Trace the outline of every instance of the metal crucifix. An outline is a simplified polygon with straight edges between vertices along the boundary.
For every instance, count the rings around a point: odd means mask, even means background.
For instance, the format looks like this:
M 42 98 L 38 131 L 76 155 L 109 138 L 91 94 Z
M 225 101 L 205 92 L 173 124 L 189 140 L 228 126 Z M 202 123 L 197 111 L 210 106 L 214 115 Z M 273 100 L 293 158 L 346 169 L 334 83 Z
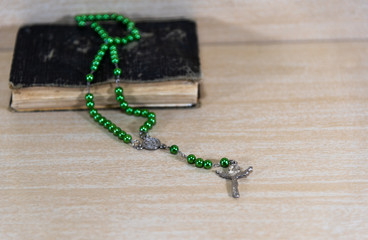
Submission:
M 216 172 L 220 177 L 231 180 L 232 184 L 232 196 L 235 198 L 239 198 L 240 196 L 238 188 L 238 182 L 237 180 L 241 178 L 245 178 L 253 171 L 253 167 L 249 167 L 249 168 L 243 171 L 242 172 L 240 168 L 238 165 L 234 160 L 233 163 L 227 168 L 222 171 L 218 171 L 218 169 Z

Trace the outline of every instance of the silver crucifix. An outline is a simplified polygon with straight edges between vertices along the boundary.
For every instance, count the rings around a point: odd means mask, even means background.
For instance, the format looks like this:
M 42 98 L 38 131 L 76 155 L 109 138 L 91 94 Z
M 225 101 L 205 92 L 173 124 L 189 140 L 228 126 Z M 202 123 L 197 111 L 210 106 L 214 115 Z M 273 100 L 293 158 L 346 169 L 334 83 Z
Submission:
M 246 178 L 253 170 L 252 166 L 242 172 L 240 168 L 238 165 L 234 160 L 233 162 L 229 167 L 222 170 L 223 171 L 219 171 L 217 170 L 216 172 L 220 177 L 231 180 L 232 184 L 232 196 L 235 198 L 239 198 L 240 196 L 238 188 L 238 182 L 237 180 L 241 178 Z

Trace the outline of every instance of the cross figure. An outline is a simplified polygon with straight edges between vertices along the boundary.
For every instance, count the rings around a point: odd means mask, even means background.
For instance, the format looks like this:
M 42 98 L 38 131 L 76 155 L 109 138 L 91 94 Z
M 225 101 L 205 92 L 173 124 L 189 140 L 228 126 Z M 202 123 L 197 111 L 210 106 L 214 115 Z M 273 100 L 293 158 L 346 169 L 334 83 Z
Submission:
M 238 182 L 237 180 L 241 178 L 245 178 L 253 171 L 253 167 L 249 167 L 249 168 L 243 171 L 241 171 L 241 170 L 237 163 L 233 164 L 232 164 L 227 168 L 222 171 L 218 171 L 218 169 L 216 172 L 220 177 L 231 180 L 232 184 L 232 196 L 235 198 L 239 198 L 240 196 L 238 188 Z

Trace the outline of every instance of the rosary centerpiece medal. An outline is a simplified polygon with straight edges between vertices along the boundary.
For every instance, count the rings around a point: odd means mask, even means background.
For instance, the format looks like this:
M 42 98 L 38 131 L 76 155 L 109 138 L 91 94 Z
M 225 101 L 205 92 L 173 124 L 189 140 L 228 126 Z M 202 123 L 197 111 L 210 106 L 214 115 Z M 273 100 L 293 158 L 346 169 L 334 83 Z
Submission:
M 146 109 L 134 108 L 130 106 L 125 97 L 123 88 L 119 86 L 120 78 L 123 71 L 119 68 L 119 63 L 118 48 L 126 45 L 131 42 L 140 40 L 141 36 L 133 21 L 126 17 L 120 14 L 113 13 L 111 14 L 91 14 L 77 15 L 75 18 L 79 27 L 84 27 L 88 25 L 101 37 L 102 42 L 99 49 L 91 63 L 90 72 L 86 75 L 87 89 L 87 94 L 85 95 L 86 103 L 90 116 L 100 125 L 105 128 L 124 143 L 129 145 L 138 150 L 155 150 L 160 149 L 168 152 L 174 155 L 178 155 L 186 160 L 189 164 L 193 165 L 197 168 L 201 168 L 208 170 L 215 168 L 221 168 L 215 172 L 221 177 L 230 180 L 232 184 L 232 197 L 239 198 L 240 196 L 238 188 L 238 180 L 246 177 L 253 171 L 252 166 L 245 170 L 241 169 L 236 161 L 223 158 L 215 164 L 212 160 L 204 160 L 192 154 L 188 155 L 180 151 L 178 145 L 170 145 L 162 144 L 160 140 L 149 135 L 148 133 L 156 123 L 156 114 Z M 145 121 L 139 129 L 139 139 L 133 139 L 131 135 L 119 127 L 100 113 L 95 108 L 94 97 L 90 90 L 90 85 L 94 78 L 94 73 L 99 69 L 101 61 L 105 56 L 109 50 L 111 63 L 115 66 L 113 73 L 115 77 L 116 86 L 115 91 L 115 97 L 123 113 L 132 116 L 145 119 Z M 111 37 L 99 23 L 101 21 L 114 21 L 126 27 L 127 32 L 127 36 L 121 37 Z

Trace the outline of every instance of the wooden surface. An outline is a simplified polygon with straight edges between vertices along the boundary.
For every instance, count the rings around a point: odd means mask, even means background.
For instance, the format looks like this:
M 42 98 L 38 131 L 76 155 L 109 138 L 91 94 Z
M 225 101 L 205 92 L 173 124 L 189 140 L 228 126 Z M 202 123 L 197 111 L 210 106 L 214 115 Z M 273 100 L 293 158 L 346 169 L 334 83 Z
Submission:
M 232 43 L 201 42 L 200 48 L 203 76 L 200 107 L 193 109 L 155 109 L 158 122 L 151 134 L 168 144 L 178 144 L 182 151 L 211 159 L 218 159 L 224 156 L 238 160 L 243 167 L 254 166 L 254 171 L 250 177 L 239 181 L 240 199 L 231 199 L 228 184 L 213 172 L 195 168 L 162 151 L 137 151 L 122 143 L 92 121 L 85 111 L 13 113 L 8 110 L 10 93 L 8 82 L 12 52 L 11 38 L 14 29 L 7 27 L 0 30 L 9 41 L 1 40 L 0 57 L 0 239 L 278 239 L 368 239 L 368 41 L 360 39 L 345 40 Z M 102 112 L 124 129 L 137 136 L 136 132 L 141 122 L 121 114 L 117 109 Z M 202 26 L 199 30 L 200 39 L 210 38 L 206 35 L 210 30 Z

